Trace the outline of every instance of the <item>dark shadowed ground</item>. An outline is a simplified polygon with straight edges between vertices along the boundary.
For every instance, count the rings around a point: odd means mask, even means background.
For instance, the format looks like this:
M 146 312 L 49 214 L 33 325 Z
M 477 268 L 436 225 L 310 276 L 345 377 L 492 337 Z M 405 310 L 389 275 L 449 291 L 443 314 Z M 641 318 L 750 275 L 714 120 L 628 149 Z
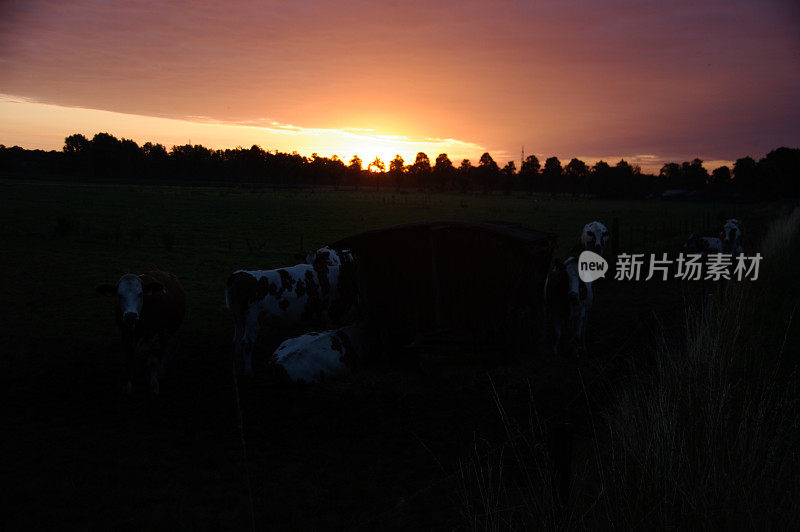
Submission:
M 515 420 L 570 418 L 581 441 L 588 409 L 599 410 L 631 360 L 644 359 L 653 334 L 678 334 L 682 307 L 696 291 L 674 283 L 601 283 L 590 327 L 590 355 L 578 361 L 535 352 L 501 364 L 491 352 L 460 355 L 452 349 L 423 349 L 417 362 L 391 367 L 376 364 L 347 379 L 302 387 L 277 387 L 263 371 L 268 347 L 257 350 L 256 377 L 239 383 L 239 411 L 232 372 L 231 317 L 222 307 L 223 280 L 236 268 L 273 267 L 294 263 L 290 254 L 301 246 L 313 247 L 365 230 L 407 221 L 445 219 L 502 219 L 556 232 L 568 250 L 585 222 L 620 217 L 623 249 L 675 249 L 682 241 L 679 231 L 734 214 L 733 208 L 696 204 L 534 200 L 528 197 L 476 197 L 300 192 L 254 192 L 204 189 L 0 183 L 3 297 L 0 332 L 2 343 L 3 436 L 0 448 L 5 523 L 9 529 L 40 527 L 106 529 L 250 529 L 251 501 L 257 529 L 461 527 L 454 472 L 471 454 L 475 441 L 502 442 L 506 433 L 493 394 Z M 94 286 L 155 265 L 177 273 L 187 290 L 189 310 L 176 347 L 172 375 L 158 398 L 135 392 L 129 399 L 120 395 L 121 356 L 110 301 L 94 295 Z M 238 425 L 241 412 L 246 458 Z

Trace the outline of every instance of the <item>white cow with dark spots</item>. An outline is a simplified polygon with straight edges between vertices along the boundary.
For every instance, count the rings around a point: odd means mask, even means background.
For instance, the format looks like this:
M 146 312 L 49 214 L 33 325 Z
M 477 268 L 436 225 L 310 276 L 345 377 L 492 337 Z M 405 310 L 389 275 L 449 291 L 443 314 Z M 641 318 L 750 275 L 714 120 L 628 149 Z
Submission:
M 262 323 L 275 330 L 290 330 L 300 326 L 324 325 L 339 322 L 355 302 L 355 286 L 354 271 L 351 264 L 330 265 L 325 261 L 319 260 L 314 264 L 299 264 L 291 267 L 268 270 L 239 270 L 230 275 L 226 284 L 226 306 L 233 311 L 235 327 L 234 342 L 237 352 L 242 354 L 244 374 L 252 373 L 251 357 Z
M 585 282 L 580 279 L 578 260 L 572 256 L 563 261 L 556 260 L 546 279 L 544 291 L 546 331 L 549 327 L 554 354 L 559 354 L 561 343 L 566 343 L 568 348 L 574 351 L 578 355 L 586 352 L 586 335 L 588 320 L 588 314 L 593 302 L 592 282 Z
M 314 251 L 306 253 L 298 253 L 294 256 L 298 259 L 302 260 L 307 264 L 314 264 L 319 262 L 323 262 L 330 266 L 339 266 L 346 263 L 351 263 L 355 261 L 353 253 L 349 250 L 336 250 L 328 246 L 325 246 Z
M 307 333 L 295 338 L 285 340 L 274 352 L 272 363 L 283 371 L 292 382 L 318 382 L 324 378 L 350 374 L 363 358 L 365 352 L 357 326 L 350 326 L 330 331 Z
M 592 251 L 603 256 L 610 235 L 608 230 L 605 225 L 598 221 L 594 221 L 585 225 L 579 239 L 579 246 L 582 251 Z

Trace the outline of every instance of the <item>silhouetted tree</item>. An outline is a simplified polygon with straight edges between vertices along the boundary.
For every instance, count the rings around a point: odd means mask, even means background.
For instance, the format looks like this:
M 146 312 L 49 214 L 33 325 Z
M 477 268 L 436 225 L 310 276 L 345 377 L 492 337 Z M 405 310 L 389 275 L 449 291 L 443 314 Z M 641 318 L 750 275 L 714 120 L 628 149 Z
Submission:
M 731 180 L 731 169 L 727 166 L 722 166 L 713 170 L 710 177 L 709 182 L 718 184 L 727 183 Z
M 534 155 L 529 155 L 522 164 L 520 171 L 520 179 L 523 186 L 529 193 L 540 187 L 539 179 L 541 166 L 538 158 Z
M 383 161 L 377 156 L 369 166 L 368 169 L 371 172 L 379 172 L 381 173 L 385 171 L 385 165 Z
M 680 164 L 670 162 L 663 165 L 659 173 L 659 177 L 663 181 L 665 189 L 671 189 L 682 188 L 686 185 L 683 181 L 683 173 Z
M 800 149 L 793 149 L 782 147 L 768 153 L 765 158 L 759 160 L 756 166 L 756 171 L 759 176 L 759 187 L 760 197 L 798 197 L 800 193 L 800 187 L 798 169 L 800 169 Z
M 556 157 L 550 157 L 545 162 L 544 169 L 542 173 L 545 189 L 550 192 L 557 192 L 562 190 L 562 186 L 561 180 L 563 172 L 562 166 L 560 160 Z
M 429 185 L 431 173 L 431 167 L 429 157 L 424 152 L 419 152 L 416 156 L 414 164 L 409 167 L 409 172 L 417 188 L 421 190 Z
M 443 153 L 437 156 L 433 170 L 432 175 L 434 186 L 437 190 L 444 190 L 450 186 L 455 174 L 455 169 L 447 154 Z
M 297 185 L 339 184 L 348 180 L 358 186 L 366 174 L 360 157 L 355 156 L 348 167 L 336 155 L 328 158 L 315 153 L 308 157 L 299 154 L 265 150 L 256 145 L 246 148 L 212 150 L 200 145 L 173 146 L 168 152 L 162 145 L 149 142 L 140 147 L 130 139 L 119 139 L 107 133 L 98 133 L 90 140 L 80 134 L 68 135 L 61 151 L 28 150 L 0 145 L 0 171 L 14 176 L 39 175 L 93 176 L 105 180 L 123 181 L 140 178 L 169 180 L 173 182 L 198 182 Z M 757 162 L 750 157 L 738 158 L 732 172 L 726 167 L 716 168 L 710 177 L 699 158 L 682 164 L 668 163 L 661 168 L 658 178 L 642 174 L 641 169 L 622 160 L 612 167 L 601 160 L 589 171 L 580 159 L 572 159 L 563 170 L 556 157 L 548 159 L 541 175 L 538 159 L 530 155 L 524 162 L 518 175 L 514 164 L 507 164 L 501 172 L 488 152 L 482 155 L 479 167 L 474 168 L 466 158 L 456 171 L 446 154 L 439 154 L 433 169 L 425 153 L 420 153 L 411 167 L 416 185 L 441 190 L 453 183 L 463 192 L 478 184 L 487 192 L 501 187 L 507 192 L 520 188 L 556 191 L 588 192 L 599 197 L 640 197 L 669 188 L 688 188 L 700 191 L 707 197 L 724 197 L 736 193 L 749 200 L 800 196 L 800 150 L 780 146 Z M 406 166 L 401 157 L 390 163 L 390 172 L 399 185 Z M 370 176 L 384 172 L 381 159 L 377 157 L 370 166 Z
M 702 189 L 706 184 L 708 180 L 708 171 L 703 167 L 701 159 L 696 158 L 690 162 L 684 162 L 681 167 L 686 188 L 697 190 Z
M 65 168 L 68 173 L 78 174 L 88 172 L 90 162 L 89 157 L 90 142 L 83 134 L 74 134 L 65 138 L 63 150 L 65 157 Z
M 565 173 L 568 191 L 575 195 L 584 190 L 586 184 L 585 182 L 589 172 L 587 165 L 582 161 L 574 157 L 567 165 L 565 168 Z
M 361 180 L 362 170 L 362 162 L 361 158 L 355 155 L 351 159 L 348 168 L 347 174 L 350 181 L 351 181 L 357 188 Z
M 612 168 L 604 161 L 600 159 L 592 168 L 590 174 L 587 179 L 587 189 L 589 193 L 601 197 L 611 197 L 610 190 L 612 175 Z
M 401 155 L 397 154 L 391 162 L 390 161 L 389 172 L 393 179 L 398 191 L 403 186 L 405 169 L 405 161 Z
M 469 187 L 473 180 L 473 174 L 475 170 L 469 159 L 463 159 L 459 167 L 458 172 L 458 180 L 459 190 L 463 193 L 467 191 Z
M 507 163 L 502 169 L 503 179 L 503 185 L 504 193 L 508 195 L 515 188 L 516 168 L 515 162 L 512 160 Z
M 380 186 L 380 183 L 382 179 L 382 175 L 385 171 L 385 165 L 383 161 L 377 156 L 376 156 L 374 160 L 368 167 L 368 171 L 371 173 L 376 185 L 376 190 L 379 190 Z
M 746 156 L 735 161 L 733 169 L 733 175 L 735 187 L 742 193 L 751 197 L 755 193 L 757 179 L 756 174 L 756 162 L 751 156 Z
M 609 196 L 621 198 L 636 197 L 638 186 L 634 179 L 635 172 L 633 167 L 622 158 L 614 167 L 611 171 L 611 176 L 610 181 L 607 185 Z
M 729 166 L 722 166 L 713 170 L 708 180 L 708 185 L 706 189 L 708 193 L 713 196 L 726 196 L 730 194 L 732 186 L 731 172 Z
M 499 177 L 500 171 L 498 166 L 489 153 L 487 152 L 482 154 L 479 160 L 478 172 L 477 174 L 479 183 L 483 189 L 484 193 L 487 193 L 496 187 Z
M 88 152 L 90 146 L 90 142 L 83 134 L 74 134 L 65 138 L 65 141 L 63 149 L 64 153 L 75 154 L 84 154 Z

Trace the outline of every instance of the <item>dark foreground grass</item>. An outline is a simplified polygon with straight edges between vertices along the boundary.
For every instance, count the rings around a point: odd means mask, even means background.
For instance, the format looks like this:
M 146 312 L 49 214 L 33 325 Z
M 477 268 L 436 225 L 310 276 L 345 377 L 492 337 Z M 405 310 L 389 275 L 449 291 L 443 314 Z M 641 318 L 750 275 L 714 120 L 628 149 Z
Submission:
M 611 356 L 628 353 L 644 339 L 651 310 L 680 304 L 680 293 L 661 285 L 607 286 L 592 327 L 591 358 L 579 362 L 536 355 L 510 364 L 429 359 L 422 370 L 370 367 L 351 378 L 314 387 L 274 388 L 262 378 L 268 346 L 257 351 L 257 378 L 241 384 L 241 407 L 249 460 L 244 463 L 231 370 L 231 318 L 222 307 L 224 280 L 236 268 L 267 268 L 294 263 L 293 254 L 302 245 L 309 249 L 364 230 L 410 221 L 445 219 L 492 219 L 514 221 L 557 233 L 564 253 L 570 248 L 584 222 L 619 217 L 624 246 L 675 246 L 682 239 L 663 230 L 701 226 L 704 220 L 739 214 L 733 208 L 681 203 L 615 202 L 519 197 L 429 196 L 425 195 L 48 184 L 0 183 L 0 245 L 3 304 L 1 308 L 3 438 L 0 447 L 5 522 L 12 528 L 154 529 L 249 529 L 251 494 L 257 528 L 343 528 L 361 523 L 373 526 L 462 526 L 453 498 L 454 484 L 446 481 L 473 449 L 476 436 L 491 442 L 506 437 L 507 427 L 495 417 L 495 397 L 511 415 L 524 415 L 532 404 L 546 418 L 582 392 L 581 382 L 617 366 Z M 120 396 L 121 357 L 110 301 L 94 294 L 94 285 L 156 266 L 175 272 L 182 280 L 188 295 L 187 317 L 177 339 L 174 373 L 160 398 Z
M 545 528 L 694 529 L 769 529 L 796 530 L 800 524 L 800 461 L 797 454 L 800 437 L 797 364 L 800 360 L 800 328 L 797 324 L 800 287 L 796 265 L 800 259 L 800 209 L 776 221 L 768 230 L 759 249 L 764 257 L 760 280 L 746 284 L 730 283 L 723 291 L 687 307 L 682 336 L 672 339 L 664 331 L 651 342 L 650 352 L 635 360 L 607 409 L 589 414 L 589 432 L 585 443 L 579 444 L 571 497 L 560 501 L 553 484 L 558 472 L 553 467 L 554 450 L 538 416 L 522 430 L 502 418 L 510 428 L 507 442 L 461 467 L 462 513 L 471 528 L 488 530 Z

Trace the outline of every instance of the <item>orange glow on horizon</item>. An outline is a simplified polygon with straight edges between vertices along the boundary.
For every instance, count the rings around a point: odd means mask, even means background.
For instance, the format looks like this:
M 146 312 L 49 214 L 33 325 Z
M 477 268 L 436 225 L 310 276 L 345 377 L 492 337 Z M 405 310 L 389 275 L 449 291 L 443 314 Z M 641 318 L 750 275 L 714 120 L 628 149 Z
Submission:
M 9 146 L 17 145 L 30 149 L 61 150 L 66 136 L 79 132 L 90 138 L 96 133 L 106 132 L 120 138 L 129 138 L 141 145 L 147 142 L 162 143 L 168 150 L 172 145 L 199 144 L 215 150 L 258 145 L 266 150 L 290 153 L 297 152 L 307 157 L 315 153 L 328 157 L 337 156 L 347 165 L 355 154 L 362 160 L 362 168 L 367 169 L 377 155 L 388 169 L 389 162 L 399 153 L 407 163 L 413 161 L 418 152 L 426 152 L 432 160 L 440 153 L 447 153 L 453 161 L 469 158 L 476 160 L 486 150 L 477 144 L 453 139 L 417 138 L 396 134 L 388 134 L 372 128 L 308 128 L 275 122 L 229 123 L 200 118 L 193 120 L 184 120 L 136 115 L 99 110 L 59 106 L 31 101 L 0 94 L 0 143 Z

